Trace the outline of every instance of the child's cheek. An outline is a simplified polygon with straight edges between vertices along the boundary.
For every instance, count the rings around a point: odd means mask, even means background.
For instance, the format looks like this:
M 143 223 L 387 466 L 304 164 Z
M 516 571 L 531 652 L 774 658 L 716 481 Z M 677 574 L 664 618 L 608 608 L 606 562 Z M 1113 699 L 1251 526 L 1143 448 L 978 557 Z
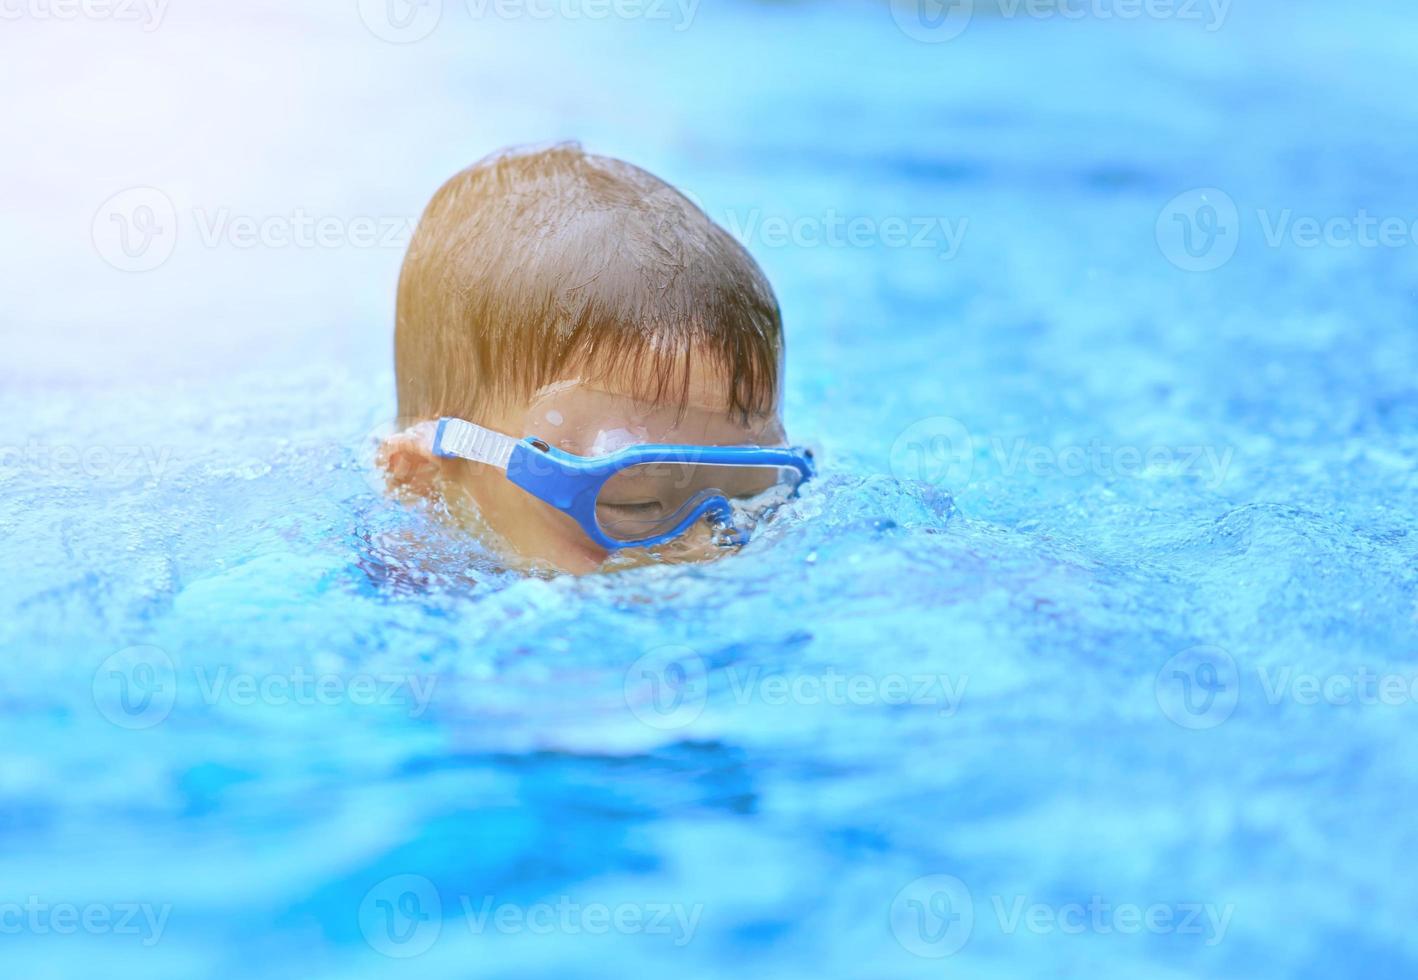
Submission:
M 516 527 L 507 535 L 524 557 L 547 562 L 564 571 L 580 574 L 595 570 L 605 560 L 606 552 L 592 541 L 574 519 L 542 501 L 523 494 L 523 512 L 517 516 Z

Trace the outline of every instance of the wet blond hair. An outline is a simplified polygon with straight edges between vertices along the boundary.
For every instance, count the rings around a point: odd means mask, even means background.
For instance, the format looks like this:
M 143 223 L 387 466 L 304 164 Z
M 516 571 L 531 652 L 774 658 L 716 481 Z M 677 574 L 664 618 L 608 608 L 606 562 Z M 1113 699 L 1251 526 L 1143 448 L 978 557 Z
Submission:
M 585 153 L 577 143 L 500 152 L 455 175 L 437 191 L 421 218 L 401 270 L 397 296 L 395 358 L 400 416 L 412 419 L 454 415 L 476 419 L 485 411 L 594 366 L 636 379 L 640 396 L 658 402 L 687 400 L 691 360 L 703 359 L 729 381 L 728 413 L 744 416 L 770 410 L 776 405 L 783 348 L 781 314 L 768 280 L 744 247 L 680 192 L 647 172 L 620 160 Z

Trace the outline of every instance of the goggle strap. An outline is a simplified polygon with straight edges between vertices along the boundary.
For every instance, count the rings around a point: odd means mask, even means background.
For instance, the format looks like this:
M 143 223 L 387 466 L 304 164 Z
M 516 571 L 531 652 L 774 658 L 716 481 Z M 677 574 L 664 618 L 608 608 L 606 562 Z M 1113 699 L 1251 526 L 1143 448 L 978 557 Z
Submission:
M 451 456 L 488 464 L 505 470 L 518 440 L 463 420 L 454 418 L 442 418 L 438 425 L 433 448 L 435 455 L 446 457 Z

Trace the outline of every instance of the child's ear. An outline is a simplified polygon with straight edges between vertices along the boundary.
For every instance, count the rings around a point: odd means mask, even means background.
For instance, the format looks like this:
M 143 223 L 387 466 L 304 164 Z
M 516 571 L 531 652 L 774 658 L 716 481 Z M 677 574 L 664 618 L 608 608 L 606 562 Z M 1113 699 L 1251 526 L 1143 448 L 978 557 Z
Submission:
M 386 438 L 380 446 L 376 461 L 386 472 L 390 488 L 407 491 L 426 496 L 433 492 L 441 461 L 433 454 L 433 441 L 437 423 L 433 421 L 424 421 L 409 427 Z

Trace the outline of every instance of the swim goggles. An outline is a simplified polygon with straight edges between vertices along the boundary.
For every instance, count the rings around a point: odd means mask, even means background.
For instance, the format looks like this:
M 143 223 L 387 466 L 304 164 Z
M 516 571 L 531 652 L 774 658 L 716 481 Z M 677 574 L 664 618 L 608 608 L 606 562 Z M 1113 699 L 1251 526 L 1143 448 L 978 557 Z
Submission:
M 443 417 L 438 422 L 432 448 L 435 456 L 471 460 L 503 469 L 512 483 L 573 518 L 591 539 L 606 549 L 652 546 L 680 536 L 702 518 L 709 520 L 717 544 L 728 547 L 745 543 L 754 524 L 791 497 L 816 470 L 809 449 L 750 446 L 634 445 L 603 456 L 585 457 L 567 453 L 532 435 L 519 440 L 460 419 Z

